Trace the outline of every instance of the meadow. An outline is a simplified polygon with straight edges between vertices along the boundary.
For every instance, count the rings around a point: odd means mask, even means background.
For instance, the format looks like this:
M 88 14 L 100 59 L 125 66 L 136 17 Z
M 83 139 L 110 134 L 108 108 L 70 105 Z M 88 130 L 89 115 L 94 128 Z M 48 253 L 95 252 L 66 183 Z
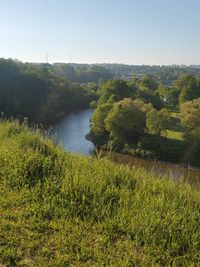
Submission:
M 99 159 L 67 153 L 52 141 L 43 135 L 39 129 L 29 130 L 25 123 L 20 125 L 17 121 L 1 121 L 0 126 L 0 265 L 5 266 L 140 266 L 200 266 L 200 240 L 199 236 L 200 228 L 200 192 L 186 183 L 172 181 L 165 177 L 161 178 L 147 172 L 143 169 L 114 163 L 106 159 Z

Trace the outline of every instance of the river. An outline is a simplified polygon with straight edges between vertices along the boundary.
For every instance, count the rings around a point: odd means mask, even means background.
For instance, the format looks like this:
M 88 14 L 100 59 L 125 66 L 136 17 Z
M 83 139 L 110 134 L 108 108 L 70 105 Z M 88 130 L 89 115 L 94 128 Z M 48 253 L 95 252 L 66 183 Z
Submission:
M 63 118 L 57 121 L 56 123 L 51 125 L 50 135 L 57 140 L 57 141 L 65 150 L 81 154 L 90 155 L 94 150 L 94 146 L 92 142 L 89 141 L 84 137 L 89 133 L 90 129 L 90 119 L 92 115 L 93 111 L 94 110 L 88 109 L 84 110 L 71 113 Z
M 72 113 L 59 120 L 55 123 L 51 125 L 50 135 L 62 146 L 65 150 L 81 154 L 88 155 L 92 155 L 95 149 L 95 148 L 92 142 L 88 141 L 85 137 L 90 131 L 90 119 L 94 110 L 88 109 Z M 112 160 L 122 163 L 128 163 L 128 164 L 144 168 L 150 172 L 154 172 L 158 175 L 171 177 L 176 180 L 181 179 L 189 181 L 191 183 L 200 184 L 200 172 L 196 170 L 185 168 L 180 165 L 172 164 L 164 162 L 157 162 L 129 156 L 124 155 L 116 153 L 106 153 Z

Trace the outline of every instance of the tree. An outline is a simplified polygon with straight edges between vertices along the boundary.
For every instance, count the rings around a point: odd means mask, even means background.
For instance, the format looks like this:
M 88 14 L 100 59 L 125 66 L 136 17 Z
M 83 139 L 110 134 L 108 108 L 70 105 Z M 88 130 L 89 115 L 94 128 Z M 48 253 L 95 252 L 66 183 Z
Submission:
M 158 128 L 158 111 L 156 109 L 152 109 L 151 111 L 147 113 L 146 126 L 150 134 L 151 133 L 159 133 L 157 132 Z
M 138 84 L 138 89 L 136 95 L 136 97 L 140 99 L 146 103 L 150 103 L 157 109 L 161 109 L 163 106 L 163 104 L 157 91 L 158 87 L 158 83 L 153 77 L 149 75 L 145 75 L 142 79 Z
M 179 90 L 183 90 L 184 87 L 188 84 L 188 80 L 192 77 L 194 76 L 186 74 L 184 75 L 180 75 L 178 79 L 174 82 L 175 87 L 181 89 Z
M 163 104 L 160 98 L 158 93 L 156 92 L 154 92 L 144 88 L 139 88 L 137 94 L 137 98 L 142 100 L 145 103 L 150 103 L 152 104 L 154 108 L 159 109 L 163 107 Z
M 22 119 L 27 116 L 29 120 L 36 122 L 51 119 L 68 111 L 80 108 L 87 107 L 91 101 L 96 99 L 96 93 L 88 88 L 83 87 L 79 85 L 71 85 L 66 79 L 55 77 L 52 71 L 52 66 L 48 64 L 36 64 L 26 63 L 24 64 L 16 61 L 0 59 L 0 112 L 3 112 L 5 117 L 12 117 Z
M 112 107 L 112 104 L 108 103 L 104 103 L 104 104 L 98 106 L 93 114 L 92 118 L 91 119 L 91 135 L 95 142 L 95 143 L 99 144 L 103 144 L 106 143 L 107 138 L 108 134 L 107 130 L 105 126 L 105 120 L 108 114 Z
M 76 73 L 74 69 L 74 68 L 67 64 L 61 63 L 57 63 L 53 64 L 53 71 L 54 75 L 58 77 L 67 79 L 72 82 L 76 81 L 77 79 Z
M 167 129 L 170 123 L 170 115 L 169 111 L 165 108 L 164 108 L 159 111 L 158 111 L 155 109 L 153 109 L 147 113 L 147 115 L 146 126 L 149 131 L 149 133 L 161 134 L 161 132 Z
M 151 91 L 156 91 L 154 90 L 158 89 L 158 82 L 153 78 L 154 77 L 150 75 L 147 75 L 143 76 L 143 77 L 140 84 L 141 88 L 145 88 Z
M 129 81 L 127 83 L 131 91 L 132 95 L 132 97 L 133 95 L 135 99 L 138 90 L 140 81 L 139 80 L 139 79 L 134 77 Z
M 188 162 L 192 162 L 190 163 L 199 166 L 200 162 L 200 157 L 199 159 L 200 151 L 200 98 L 199 98 L 192 101 L 188 101 L 182 104 L 180 110 L 181 118 L 181 122 L 183 126 L 187 129 L 187 132 L 185 136 L 187 137 L 187 145 L 188 145 L 186 153 L 186 157 Z
M 182 104 L 180 110 L 181 117 L 181 121 L 182 125 L 188 129 L 190 136 L 194 137 L 199 139 L 200 137 L 200 98 L 199 98 L 192 101 L 188 101 Z
M 144 104 L 143 102 L 138 101 L 134 101 L 130 98 L 126 98 L 116 103 L 115 103 L 113 107 L 110 111 L 105 121 L 106 128 L 110 134 L 110 136 L 119 142 L 127 143 L 133 145 L 137 145 L 140 138 L 144 135 L 145 131 L 146 114 L 145 110 L 149 110 L 149 106 Z
M 189 101 L 197 98 L 200 97 L 200 89 L 199 85 L 196 80 L 193 76 L 187 76 L 187 80 L 186 80 L 182 90 L 179 97 L 179 103 L 181 104 L 187 101 Z
M 100 96 L 99 103 L 101 104 L 107 102 L 117 102 L 125 98 L 130 97 L 131 93 L 131 89 L 124 80 L 112 80 L 105 83 L 100 87 L 99 92 Z
M 176 108 L 178 106 L 180 91 L 181 93 L 181 89 L 176 87 L 165 87 L 163 86 L 159 88 L 159 94 L 164 104 L 172 108 Z

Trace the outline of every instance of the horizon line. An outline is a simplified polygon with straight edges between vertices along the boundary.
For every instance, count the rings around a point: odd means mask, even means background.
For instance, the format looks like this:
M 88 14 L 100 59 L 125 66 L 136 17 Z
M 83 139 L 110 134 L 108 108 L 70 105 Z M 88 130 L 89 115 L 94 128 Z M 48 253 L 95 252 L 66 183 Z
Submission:
M 71 64 L 88 65 L 105 65 L 103 64 L 110 65 L 118 65 L 135 66 L 147 66 L 156 67 L 154 66 L 160 67 L 165 66 L 170 67 L 174 67 L 176 66 L 183 67 L 200 66 L 200 62 L 199 64 L 178 64 L 174 63 L 170 64 L 143 64 L 145 63 L 139 64 L 130 63 L 114 62 L 91 62 L 93 63 L 86 62 L 82 62 L 72 61 L 68 62 L 64 61 L 56 61 L 49 63 L 51 62 L 39 61 L 31 61 L 21 60 L 17 58 L 8 57 L 0 57 L 0 59 L 18 61 L 22 63 L 42 64 L 51 64 L 49 65 L 58 64 Z

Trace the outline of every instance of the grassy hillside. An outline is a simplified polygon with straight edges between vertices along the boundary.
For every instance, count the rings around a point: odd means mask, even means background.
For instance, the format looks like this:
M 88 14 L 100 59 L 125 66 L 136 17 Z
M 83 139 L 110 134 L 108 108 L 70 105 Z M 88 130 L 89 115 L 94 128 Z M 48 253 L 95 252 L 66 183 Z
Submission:
M 159 179 L 147 173 L 142 169 L 130 169 L 129 167 L 115 164 L 103 159 L 96 159 L 68 154 L 38 132 L 32 133 L 25 126 L 21 126 L 16 122 L 0 122 L 0 265 L 11 266 L 200 266 L 200 241 L 199 237 L 200 229 L 200 193 L 188 186 L 175 183 L 166 179 Z

